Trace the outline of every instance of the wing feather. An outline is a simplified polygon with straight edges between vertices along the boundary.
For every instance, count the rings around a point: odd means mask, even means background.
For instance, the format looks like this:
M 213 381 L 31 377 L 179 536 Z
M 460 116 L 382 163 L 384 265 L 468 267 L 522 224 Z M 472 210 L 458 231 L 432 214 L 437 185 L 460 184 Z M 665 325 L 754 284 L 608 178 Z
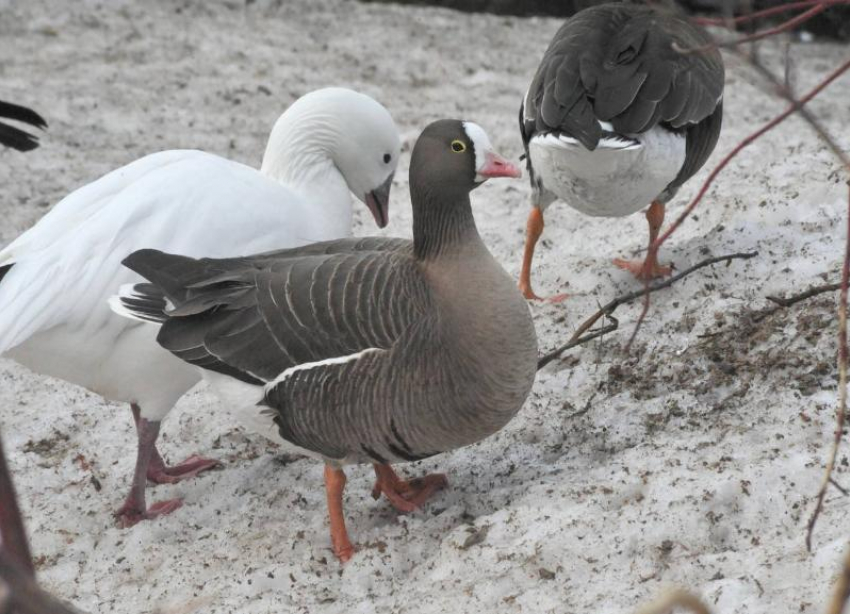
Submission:
M 150 250 L 137 251 L 125 261 L 128 266 L 148 278 L 153 285 L 161 288 L 173 305 L 157 339 L 167 349 L 196 366 L 222 371 L 226 368 L 239 373 L 242 378 L 258 378 L 268 382 L 297 366 L 331 360 L 372 349 L 389 349 L 411 324 L 419 320 L 426 311 L 430 293 L 413 256 L 409 242 L 377 243 L 373 241 L 353 242 L 343 243 L 305 248 L 301 255 L 297 249 L 247 258 L 220 260 L 184 258 Z M 175 280 L 192 280 L 182 288 Z
M 524 102 L 522 122 L 526 142 L 540 132 L 562 132 L 574 137 L 588 149 L 595 149 L 603 135 L 598 120 L 611 122 L 616 131 L 625 134 L 640 134 L 663 122 L 678 129 L 704 121 L 715 112 L 723 91 L 724 73 L 722 60 L 716 48 L 693 54 L 682 54 L 675 48 L 698 48 L 711 42 L 706 32 L 677 16 L 641 5 L 607 4 L 586 9 L 567 21 L 557 33 L 545 54 Z

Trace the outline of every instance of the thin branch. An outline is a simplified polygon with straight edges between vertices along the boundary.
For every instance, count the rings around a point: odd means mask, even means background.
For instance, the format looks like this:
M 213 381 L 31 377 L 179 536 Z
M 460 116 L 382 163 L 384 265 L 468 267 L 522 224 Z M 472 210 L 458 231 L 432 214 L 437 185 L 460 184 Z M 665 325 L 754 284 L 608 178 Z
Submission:
M 559 357 L 564 351 L 587 342 L 602 335 L 617 329 L 618 321 L 611 316 L 619 306 L 630 303 L 637 299 L 671 286 L 678 281 L 698 270 L 720 262 L 729 262 L 736 259 L 749 259 L 758 255 L 758 252 L 737 253 L 709 258 L 698 263 L 670 278 L 655 285 L 617 297 L 606 304 L 582 323 L 570 339 L 564 344 L 542 356 L 538 362 L 538 371 Z M 588 335 L 581 337 L 602 317 L 608 317 L 613 323 Z
M 827 614 L 842 614 L 845 608 L 847 601 L 850 596 L 850 550 L 849 548 L 845 556 L 841 573 L 836 582 L 832 598 L 827 609 Z
M 541 357 L 538 362 L 538 371 L 548 364 L 548 363 L 557 358 L 564 352 L 575 347 L 586 344 L 594 339 L 601 337 L 618 329 L 620 321 L 609 314 L 603 314 L 607 319 L 611 320 L 612 323 L 595 330 L 591 333 L 582 337 L 574 338 L 565 344 Z
M 24 526 L 11 476 L 7 466 L 5 453 L 0 439 L 0 499 L 1 503 L 0 508 L 0 553 L 5 552 L 17 563 L 24 574 L 30 577 L 34 577 L 34 567 Z
M 836 424 L 832 447 L 820 488 L 816 496 L 816 504 L 807 526 L 806 541 L 807 550 L 812 551 L 811 541 L 814 528 L 823 508 L 824 499 L 830 483 L 842 438 L 847 408 L 848 351 L 847 342 L 847 321 L 848 279 L 850 279 L 850 183 L 848 183 L 848 200 L 846 244 L 844 257 L 839 305 L 839 328 L 838 332 L 839 354 L 838 362 L 839 380 L 838 406 L 836 410 Z
M 842 287 L 840 283 L 835 283 L 812 287 L 803 292 L 786 298 L 770 295 L 766 296 L 767 299 L 782 307 L 788 307 L 802 301 L 824 293 L 838 290 Z
M 832 485 L 833 486 L 837 489 L 845 496 L 846 496 L 850 495 L 850 491 L 849 491 L 842 486 L 837 482 L 831 476 L 829 480 Z
M 850 59 L 828 75 L 816 86 L 800 99 L 791 98 L 792 102 L 786 110 L 740 142 L 733 150 L 728 153 L 712 171 L 701 187 L 698 193 L 681 214 L 656 241 L 648 247 L 647 260 L 651 257 L 657 257 L 659 248 L 680 225 L 686 220 L 701 201 L 716 178 L 725 168 L 740 152 L 800 109 L 808 102 L 839 77 L 850 69 Z M 633 332 L 624 350 L 629 350 L 648 313 L 649 305 L 649 295 L 647 292 L 644 302 L 643 309 L 637 321 Z M 810 114 L 802 117 L 813 126 Z M 825 135 L 828 144 L 835 141 Z M 790 96 L 788 92 L 782 88 L 785 93 Z M 839 156 L 843 160 L 847 156 Z
M 850 4 L 850 0 L 802 0 L 795 2 L 791 2 L 777 6 L 732 18 L 720 18 L 698 17 L 693 18 L 692 22 L 696 23 L 703 26 L 712 26 L 727 27 L 730 25 L 738 25 L 762 18 L 768 17 L 779 14 L 816 5 L 835 5 Z
M 780 24 L 772 28 L 766 29 L 744 37 L 728 41 L 710 43 L 706 45 L 694 48 L 683 48 L 674 43 L 673 46 L 674 50 L 683 54 L 690 54 L 703 53 L 712 49 L 719 48 L 727 48 L 736 47 L 742 44 L 759 40 L 769 37 L 791 30 L 829 8 L 826 3 L 821 2 L 811 8 L 803 13 Z
M 754 323 L 758 323 L 779 311 L 809 298 L 831 291 L 840 290 L 840 284 L 830 284 L 811 288 L 803 293 L 786 298 L 771 296 L 764 297 L 775 303 L 773 306 L 755 312 L 751 317 Z
M 22 570 L 17 562 L 4 552 L 0 552 L 0 588 L 5 588 L 6 603 L 10 606 L 10 611 L 16 614 L 80 614 L 80 611 L 66 605 L 54 597 L 39 588 L 32 576 Z
M 813 115 L 808 109 L 801 105 L 797 111 L 801 116 L 815 131 L 821 139 L 846 168 L 850 171 L 850 158 L 847 154 L 831 136 L 818 118 Z M 795 105 L 799 102 L 789 88 L 788 85 L 778 78 L 760 63 L 746 58 L 757 72 L 774 86 L 776 93 L 790 104 Z

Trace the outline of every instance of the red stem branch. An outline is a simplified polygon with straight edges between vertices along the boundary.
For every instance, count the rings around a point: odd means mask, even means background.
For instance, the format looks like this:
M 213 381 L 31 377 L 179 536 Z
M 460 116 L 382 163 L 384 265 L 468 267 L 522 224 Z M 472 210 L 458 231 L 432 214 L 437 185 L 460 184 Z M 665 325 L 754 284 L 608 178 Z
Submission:
M 703 26 L 714 26 L 727 27 L 732 25 L 736 25 L 790 11 L 809 7 L 815 5 L 825 5 L 830 6 L 835 5 L 850 4 L 850 0 L 801 0 L 796 2 L 791 2 L 759 11 L 732 18 L 722 18 L 696 17 L 692 19 L 693 22 Z
M 782 113 L 755 132 L 749 135 L 721 160 L 705 181 L 697 195 L 668 229 L 649 246 L 646 261 L 650 261 L 657 256 L 659 248 L 667 239 L 686 220 L 701 201 L 716 178 L 729 163 L 744 149 L 797 111 L 850 68 L 850 59 L 832 72 L 807 94 L 793 103 Z M 634 330 L 626 346 L 626 351 L 630 348 L 648 312 L 650 296 L 646 294 L 644 298 L 643 309 L 639 317 Z
M 17 564 L 22 572 L 30 577 L 34 577 L 34 568 L 28 542 L 10 473 L 7 466 L 5 454 L 0 440 L 0 551 L 5 551 Z
M 687 49 L 679 48 L 674 42 L 674 48 L 681 53 L 688 54 L 701 53 L 715 48 L 734 47 L 748 42 L 752 42 L 788 31 L 826 10 L 829 6 L 827 2 L 820 2 L 803 13 L 772 28 L 760 31 L 748 36 L 725 42 L 716 42 L 696 48 Z
M 820 488 L 817 494 L 815 508 L 808 523 L 806 537 L 806 548 L 811 552 L 811 540 L 814 527 L 822 510 L 826 493 L 831 482 L 834 468 L 843 433 L 847 409 L 848 350 L 847 338 L 848 279 L 850 281 L 850 182 L 848 182 L 848 200 L 846 244 L 842 272 L 841 288 L 839 304 L 838 357 L 839 380 L 838 405 L 836 412 L 836 424 L 831 452 Z

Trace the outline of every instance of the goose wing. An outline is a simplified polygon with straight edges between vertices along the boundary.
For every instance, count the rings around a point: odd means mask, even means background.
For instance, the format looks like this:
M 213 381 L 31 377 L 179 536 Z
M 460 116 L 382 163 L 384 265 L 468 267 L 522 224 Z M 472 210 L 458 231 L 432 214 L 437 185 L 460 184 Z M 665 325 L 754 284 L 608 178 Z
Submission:
M 556 34 L 544 56 L 523 103 L 520 119 L 521 129 L 526 145 L 536 133 L 562 132 L 578 140 L 586 149 L 595 150 L 605 130 L 599 122 L 609 122 L 616 134 L 640 134 L 662 123 L 673 129 L 690 130 L 707 119 L 715 142 L 719 129 L 720 105 L 724 82 L 724 67 L 719 53 L 715 48 L 684 54 L 680 50 L 701 48 L 712 43 L 707 33 L 678 16 L 657 11 L 649 7 L 623 4 L 609 4 L 586 9 L 567 21 Z M 713 147 L 689 147 L 688 154 L 695 158 L 685 166 L 699 168 Z
M 153 319 L 151 305 L 161 296 L 162 322 L 158 342 L 184 361 L 255 384 L 281 383 L 288 372 L 336 364 L 369 351 L 387 350 L 427 311 L 428 287 L 412 256 L 411 243 L 396 239 L 347 239 L 238 259 L 193 259 L 150 250 L 137 251 L 125 260 L 125 265 L 149 280 L 152 285 L 141 284 L 121 294 L 122 307 L 138 317 Z

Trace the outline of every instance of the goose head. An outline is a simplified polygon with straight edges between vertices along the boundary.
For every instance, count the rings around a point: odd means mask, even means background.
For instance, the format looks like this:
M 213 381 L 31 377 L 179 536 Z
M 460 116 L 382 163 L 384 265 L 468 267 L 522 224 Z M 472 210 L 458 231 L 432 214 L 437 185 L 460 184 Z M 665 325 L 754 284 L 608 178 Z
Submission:
M 262 172 L 285 183 L 297 184 L 328 181 L 327 173 L 339 173 L 350 191 L 369 208 L 378 226 L 382 228 L 387 225 L 390 188 L 399 159 L 401 146 L 397 128 L 388 110 L 369 96 L 345 88 L 333 87 L 314 91 L 300 98 L 279 118 L 271 134 L 263 161 Z
M 495 152 L 487 134 L 478 124 L 468 121 L 446 119 L 433 122 L 423 131 L 414 148 L 411 160 L 411 182 L 419 185 L 428 184 L 439 187 L 441 191 L 448 192 L 467 193 L 479 186 L 489 179 L 499 177 L 521 177 L 521 169 Z

